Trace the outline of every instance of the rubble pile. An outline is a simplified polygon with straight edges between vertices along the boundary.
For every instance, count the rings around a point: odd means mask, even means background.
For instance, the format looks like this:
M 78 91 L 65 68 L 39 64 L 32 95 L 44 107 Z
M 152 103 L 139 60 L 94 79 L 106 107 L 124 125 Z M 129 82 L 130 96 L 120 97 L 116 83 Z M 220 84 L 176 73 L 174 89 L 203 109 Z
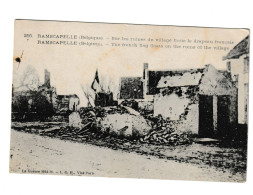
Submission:
M 132 138 L 131 137 L 141 136 L 148 132 L 151 128 L 146 119 L 143 118 L 143 116 L 140 116 L 140 113 L 131 108 L 126 106 L 120 105 L 121 106 L 102 107 L 84 108 L 79 111 L 80 116 L 82 125 L 80 127 L 82 130 L 87 128 L 99 131 L 101 133 L 105 132 L 116 136 Z
M 191 143 L 191 139 L 190 139 L 188 134 L 179 132 L 175 132 L 175 130 L 176 129 L 172 128 L 174 122 L 169 120 L 164 120 L 161 115 L 157 117 L 150 117 L 150 121 L 151 119 L 153 122 L 153 128 L 149 133 L 144 136 L 140 138 L 140 142 L 143 143 L 147 143 L 157 145 L 176 145 L 189 144 Z
M 127 109 L 123 108 L 125 107 L 117 106 L 114 106 L 110 107 L 91 107 L 81 108 L 79 112 L 81 120 L 82 125 L 81 129 L 87 129 L 96 130 L 101 130 L 101 119 L 106 117 L 108 115 L 112 115 L 117 113 L 119 114 L 123 114 L 128 113 Z
M 151 132 L 144 136 L 145 137 L 140 138 L 140 142 L 143 143 L 148 143 L 156 145 L 176 145 L 187 144 L 191 143 L 191 142 L 187 134 L 183 133 L 179 134 L 174 132 L 170 133 L 168 131 L 164 130 L 156 131 L 157 130 L 152 130 Z
M 150 116 L 145 117 L 147 122 L 145 123 L 137 117 L 141 117 L 145 120 L 142 116 L 136 115 L 136 110 L 134 113 L 129 107 L 121 106 L 114 106 L 112 107 L 94 107 L 84 108 L 80 109 L 79 113 L 81 118 L 82 128 L 65 127 L 60 130 L 57 135 L 63 138 L 76 140 L 83 141 L 92 141 L 93 139 L 105 141 L 110 144 L 114 145 L 115 143 L 110 142 L 119 142 L 121 139 L 134 140 L 138 142 L 143 143 L 158 145 L 179 145 L 192 143 L 190 138 L 188 134 L 179 132 L 175 132 L 175 121 L 167 120 L 160 115 L 157 117 Z M 127 121 L 124 117 L 132 120 Z M 120 117 L 123 117 L 122 121 Z M 137 123 L 133 118 L 137 120 Z
M 167 145 L 165 146 L 187 144 L 191 143 L 191 141 L 188 134 L 178 132 L 174 130 L 175 125 L 175 121 L 167 120 L 163 119 L 162 116 L 155 117 L 151 116 L 148 116 L 144 118 L 140 114 L 128 107 L 122 106 L 114 106 L 112 107 L 96 107 L 82 108 L 78 113 L 80 116 L 82 127 L 72 127 L 67 123 L 54 122 L 36 123 L 37 122 L 29 123 L 13 123 L 12 128 L 21 131 L 52 137 L 57 137 L 61 139 L 74 141 L 91 143 L 96 142 L 111 148 L 124 148 L 126 143 L 137 144 L 144 143 L 156 145 Z

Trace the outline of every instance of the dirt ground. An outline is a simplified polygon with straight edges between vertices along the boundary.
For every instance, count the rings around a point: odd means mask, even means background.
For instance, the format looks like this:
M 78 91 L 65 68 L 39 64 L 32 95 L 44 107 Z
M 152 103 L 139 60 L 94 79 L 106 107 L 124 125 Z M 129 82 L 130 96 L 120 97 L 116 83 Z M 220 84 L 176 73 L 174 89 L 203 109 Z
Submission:
M 69 140 L 62 140 L 55 138 L 11 130 L 11 137 L 10 162 L 10 172 L 23 173 L 70 175 L 101 176 L 110 177 L 146 178 L 159 179 L 188 180 L 245 182 L 246 176 L 246 168 L 245 151 L 242 149 L 228 148 L 211 145 L 205 145 L 195 144 L 170 147 L 131 143 L 126 141 L 121 143 L 122 147 L 112 146 L 105 147 L 104 141 L 98 140 L 93 143 L 80 143 Z

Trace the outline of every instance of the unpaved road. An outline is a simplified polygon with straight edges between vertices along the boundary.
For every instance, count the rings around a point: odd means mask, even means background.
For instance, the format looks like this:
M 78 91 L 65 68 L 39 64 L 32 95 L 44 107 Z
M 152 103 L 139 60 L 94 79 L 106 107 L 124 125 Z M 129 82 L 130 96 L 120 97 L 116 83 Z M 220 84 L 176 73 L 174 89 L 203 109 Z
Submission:
M 162 179 L 185 180 L 223 181 L 238 181 L 240 182 L 244 180 L 243 176 L 239 174 L 233 175 L 229 172 L 222 172 L 217 170 L 212 167 L 204 167 L 200 168 L 195 165 L 184 163 L 180 163 L 163 159 L 159 159 L 155 157 L 142 155 L 104 148 L 92 145 L 78 143 L 51 138 L 12 130 L 11 132 L 10 167 L 10 172 L 23 173 L 57 174 L 94 176 L 117 177 L 144 178 Z

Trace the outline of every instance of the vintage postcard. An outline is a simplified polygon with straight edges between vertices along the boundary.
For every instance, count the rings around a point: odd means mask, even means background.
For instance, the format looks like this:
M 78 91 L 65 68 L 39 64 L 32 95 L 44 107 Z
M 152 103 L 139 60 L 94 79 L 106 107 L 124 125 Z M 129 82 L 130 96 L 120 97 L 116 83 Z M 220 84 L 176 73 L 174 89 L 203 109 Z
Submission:
M 52 21 L 15 20 L 15 27 L 13 69 L 10 163 L 10 173 L 17 173 L 109 177 L 207 181 L 246 182 L 249 79 L 249 29 L 239 29 L 192 27 L 122 24 Z

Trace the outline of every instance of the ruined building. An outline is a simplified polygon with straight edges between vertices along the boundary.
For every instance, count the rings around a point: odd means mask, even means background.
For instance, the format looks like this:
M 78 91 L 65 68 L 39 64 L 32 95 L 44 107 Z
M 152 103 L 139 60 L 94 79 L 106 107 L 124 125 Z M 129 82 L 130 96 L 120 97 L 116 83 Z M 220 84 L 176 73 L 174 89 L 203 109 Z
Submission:
M 119 101 L 130 100 L 135 100 L 139 105 L 139 109 L 145 109 L 152 110 L 153 115 L 156 116 L 160 115 L 164 118 L 171 121 L 174 129 L 181 131 L 188 131 L 203 137 L 226 137 L 236 125 L 237 119 L 237 110 L 236 97 L 237 91 L 230 74 L 226 71 L 217 70 L 213 65 L 207 65 L 203 68 L 198 69 L 176 70 L 158 71 L 148 70 L 148 63 L 144 63 L 143 77 L 127 77 L 121 78 L 120 89 L 120 97 Z
M 58 112 L 62 112 L 70 110 L 71 111 L 75 111 L 79 109 L 79 106 L 80 102 L 79 98 L 76 94 L 73 94 L 69 95 L 58 95 L 57 98 L 58 102 L 58 106 L 57 108 Z
M 45 68 L 44 75 L 44 84 L 40 86 L 39 86 L 38 90 L 42 92 L 47 98 L 50 103 L 52 103 L 53 107 L 56 112 L 65 112 L 69 110 L 71 111 L 75 111 L 80 107 L 78 107 L 80 103 L 79 97 L 75 94 L 70 94 L 66 95 L 64 94 L 58 95 L 55 88 L 51 86 L 50 76 L 50 72 L 46 69 Z
M 42 93 L 53 106 L 54 110 L 56 110 L 58 106 L 57 101 L 57 97 L 56 88 L 51 86 L 50 79 L 50 73 L 46 68 L 44 71 L 44 83 L 38 87 L 38 91 Z
M 246 37 L 233 48 L 233 49 L 222 59 L 226 61 L 227 69 L 231 74 L 233 80 L 236 84 L 238 91 L 238 95 L 237 99 L 238 103 L 238 123 L 244 125 L 248 124 L 248 107 L 249 87 L 249 35 Z

